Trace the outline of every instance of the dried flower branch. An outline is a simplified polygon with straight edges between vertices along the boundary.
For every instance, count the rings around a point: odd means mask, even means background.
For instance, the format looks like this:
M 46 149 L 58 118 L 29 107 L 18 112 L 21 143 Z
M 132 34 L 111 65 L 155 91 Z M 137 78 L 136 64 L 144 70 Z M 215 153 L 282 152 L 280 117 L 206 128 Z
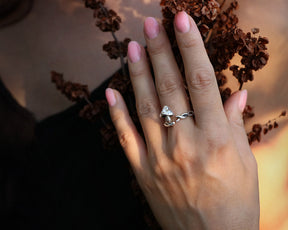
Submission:
M 243 120 L 245 124 L 247 120 L 252 118 L 256 115 L 255 114 L 253 111 L 253 107 L 249 106 L 251 105 L 246 105 L 246 106 L 243 112 Z
M 122 42 L 110 41 L 107 43 L 103 45 L 103 50 L 107 52 L 108 56 L 112 59 L 116 59 L 120 57 L 121 59 L 121 56 L 126 57 L 127 55 L 128 44 L 132 40 L 127 38 Z
M 122 73 L 125 76 L 127 76 L 127 72 L 125 67 L 125 63 L 124 59 L 127 55 L 128 44 L 131 39 L 125 38 L 123 42 L 119 41 L 115 33 L 117 31 L 120 29 L 120 23 L 122 22 L 121 18 L 114 10 L 108 9 L 105 5 L 105 0 L 82 0 L 85 1 L 85 6 L 90 9 L 94 10 L 94 18 L 96 18 L 96 25 L 101 31 L 106 32 L 110 32 L 114 40 L 107 43 L 103 45 L 103 49 L 108 55 L 111 59 L 115 59 L 120 58 Z
M 88 86 L 87 85 L 83 85 L 78 83 L 74 83 L 69 81 L 65 81 L 62 74 L 55 71 L 51 71 L 51 78 L 52 82 L 56 84 L 57 89 L 61 91 L 67 98 L 73 102 L 78 102 L 84 99 L 88 100 L 90 94 L 88 90 Z
M 284 110 L 278 117 L 271 120 L 270 120 L 264 124 L 254 124 L 251 131 L 247 134 L 249 143 L 251 145 L 252 143 L 257 141 L 260 142 L 262 137 L 262 134 L 265 135 L 269 132 L 279 127 L 278 120 L 287 115 L 286 111 Z
M 107 109 L 107 104 L 105 100 L 98 100 L 93 103 L 91 102 L 90 97 L 90 93 L 87 85 L 83 85 L 81 84 L 68 81 L 65 81 L 62 74 L 55 71 L 51 71 L 51 81 L 56 84 L 57 89 L 63 93 L 67 98 L 73 102 L 80 102 L 84 100 L 87 104 L 80 110 L 79 115 L 82 118 L 87 120 L 94 121 L 100 118 L 101 112 Z
M 107 110 L 107 105 L 106 100 L 97 100 L 93 103 L 89 103 L 82 108 L 79 113 L 79 117 L 84 118 L 82 119 L 88 120 L 92 122 L 94 122 L 98 120 L 96 119 L 101 119 L 101 117 L 100 115 L 102 110 Z

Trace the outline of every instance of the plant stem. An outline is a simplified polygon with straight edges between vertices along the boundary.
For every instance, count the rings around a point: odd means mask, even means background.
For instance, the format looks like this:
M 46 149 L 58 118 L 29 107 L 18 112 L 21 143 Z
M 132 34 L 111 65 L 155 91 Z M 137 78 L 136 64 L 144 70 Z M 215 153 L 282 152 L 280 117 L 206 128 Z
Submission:
M 226 1 L 227 0 L 223 0 L 220 6 L 220 9 L 222 9 Z
M 244 82 L 240 82 L 239 91 L 242 90 Z
M 87 103 L 92 107 L 90 108 L 94 108 L 94 107 L 91 101 L 85 96 L 84 98 Z
M 121 65 L 122 73 L 124 76 L 128 76 L 127 75 L 125 67 L 124 59 L 123 54 L 124 53 L 120 52 L 120 61 Z M 111 33 L 116 43 L 119 50 L 120 50 L 121 47 L 120 46 L 119 40 L 118 39 L 114 32 L 112 31 Z
M 213 32 L 213 29 L 210 29 L 206 38 L 205 39 L 204 43 L 207 44 L 209 41 Z

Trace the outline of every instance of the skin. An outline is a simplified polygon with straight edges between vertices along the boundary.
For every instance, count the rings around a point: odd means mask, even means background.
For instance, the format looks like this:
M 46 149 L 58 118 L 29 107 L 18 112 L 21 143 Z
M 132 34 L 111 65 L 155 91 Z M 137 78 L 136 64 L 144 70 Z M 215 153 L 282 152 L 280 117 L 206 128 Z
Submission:
M 189 95 L 186 95 L 182 81 L 165 30 L 152 18 L 147 18 L 144 25 L 144 33 L 156 80 L 154 85 L 143 47 L 136 42 L 130 42 L 128 49 L 128 64 L 137 104 L 137 110 L 145 136 L 145 141 L 140 137 L 130 117 L 124 101 L 118 91 L 110 89 L 106 89 L 106 95 L 110 108 L 111 117 L 118 133 L 120 142 L 130 162 L 141 187 L 159 224 L 166 230 L 200 230 L 204 229 L 223 230 L 250 230 L 259 229 L 259 197 L 257 164 L 249 146 L 242 118 L 242 112 L 245 106 L 247 98 L 247 90 L 235 92 L 223 106 L 221 100 L 213 68 L 206 53 L 200 34 L 193 19 L 184 12 L 179 12 L 175 18 L 175 29 L 178 45 L 185 65 L 186 79 L 189 89 Z M 195 117 L 182 120 L 173 127 L 167 129 L 163 125 L 164 121 L 159 115 L 163 106 L 167 104 L 176 115 L 191 110 L 187 98 L 192 101 Z

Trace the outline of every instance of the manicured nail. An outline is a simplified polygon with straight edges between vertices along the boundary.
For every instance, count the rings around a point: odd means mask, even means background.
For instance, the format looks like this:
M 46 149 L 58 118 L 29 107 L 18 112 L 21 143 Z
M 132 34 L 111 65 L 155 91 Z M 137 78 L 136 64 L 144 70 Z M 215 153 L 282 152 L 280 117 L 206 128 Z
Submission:
M 107 88 L 105 92 L 105 94 L 107 101 L 110 107 L 111 105 L 111 107 L 115 106 L 116 102 L 116 98 L 114 92 L 111 88 Z
M 186 12 L 182 11 L 183 12 L 178 13 L 175 18 L 175 25 L 177 30 L 181 33 L 187 33 L 190 29 L 190 22 L 189 17 Z
M 241 93 L 239 103 L 239 108 L 241 112 L 243 112 L 246 106 L 248 94 L 247 90 L 242 90 Z
M 128 56 L 129 60 L 133 63 L 135 63 L 139 61 L 141 56 L 141 48 L 139 44 L 135 41 L 131 41 L 128 46 Z
M 152 17 L 148 17 L 145 21 L 144 26 L 144 31 L 146 35 L 149 39 L 153 39 L 157 37 L 160 31 L 160 28 L 158 23 L 156 19 Z

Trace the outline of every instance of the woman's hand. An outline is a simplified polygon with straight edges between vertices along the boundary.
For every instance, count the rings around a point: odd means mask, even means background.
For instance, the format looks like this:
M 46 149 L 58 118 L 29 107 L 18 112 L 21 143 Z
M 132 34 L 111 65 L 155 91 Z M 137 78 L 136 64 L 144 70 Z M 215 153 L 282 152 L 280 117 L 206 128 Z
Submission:
M 121 144 L 132 166 L 138 181 L 158 222 L 166 230 L 194 230 L 199 229 L 226 230 L 250 230 L 259 229 L 259 199 L 257 165 L 248 143 L 242 120 L 242 112 L 246 104 L 247 96 L 247 91 L 238 92 L 232 95 L 223 107 L 213 69 L 203 44 L 201 36 L 193 19 L 182 11 L 175 16 L 175 30 L 179 48 L 184 62 L 186 79 L 190 95 L 186 95 L 180 73 L 176 63 L 165 30 L 152 18 L 147 18 L 144 27 L 145 37 L 155 76 L 155 86 L 152 78 L 144 49 L 137 42 L 130 42 L 128 52 L 130 73 L 136 99 L 138 113 L 145 136 L 145 143 L 138 133 L 129 115 L 124 100 L 116 90 L 106 89 L 106 96 L 110 106 L 110 114 L 118 133 Z M 162 108 L 166 105 L 177 115 L 191 110 L 188 100 L 192 102 L 195 115 L 194 119 L 190 117 L 179 121 L 175 126 L 167 128 L 163 126 L 164 120 L 159 117 Z

